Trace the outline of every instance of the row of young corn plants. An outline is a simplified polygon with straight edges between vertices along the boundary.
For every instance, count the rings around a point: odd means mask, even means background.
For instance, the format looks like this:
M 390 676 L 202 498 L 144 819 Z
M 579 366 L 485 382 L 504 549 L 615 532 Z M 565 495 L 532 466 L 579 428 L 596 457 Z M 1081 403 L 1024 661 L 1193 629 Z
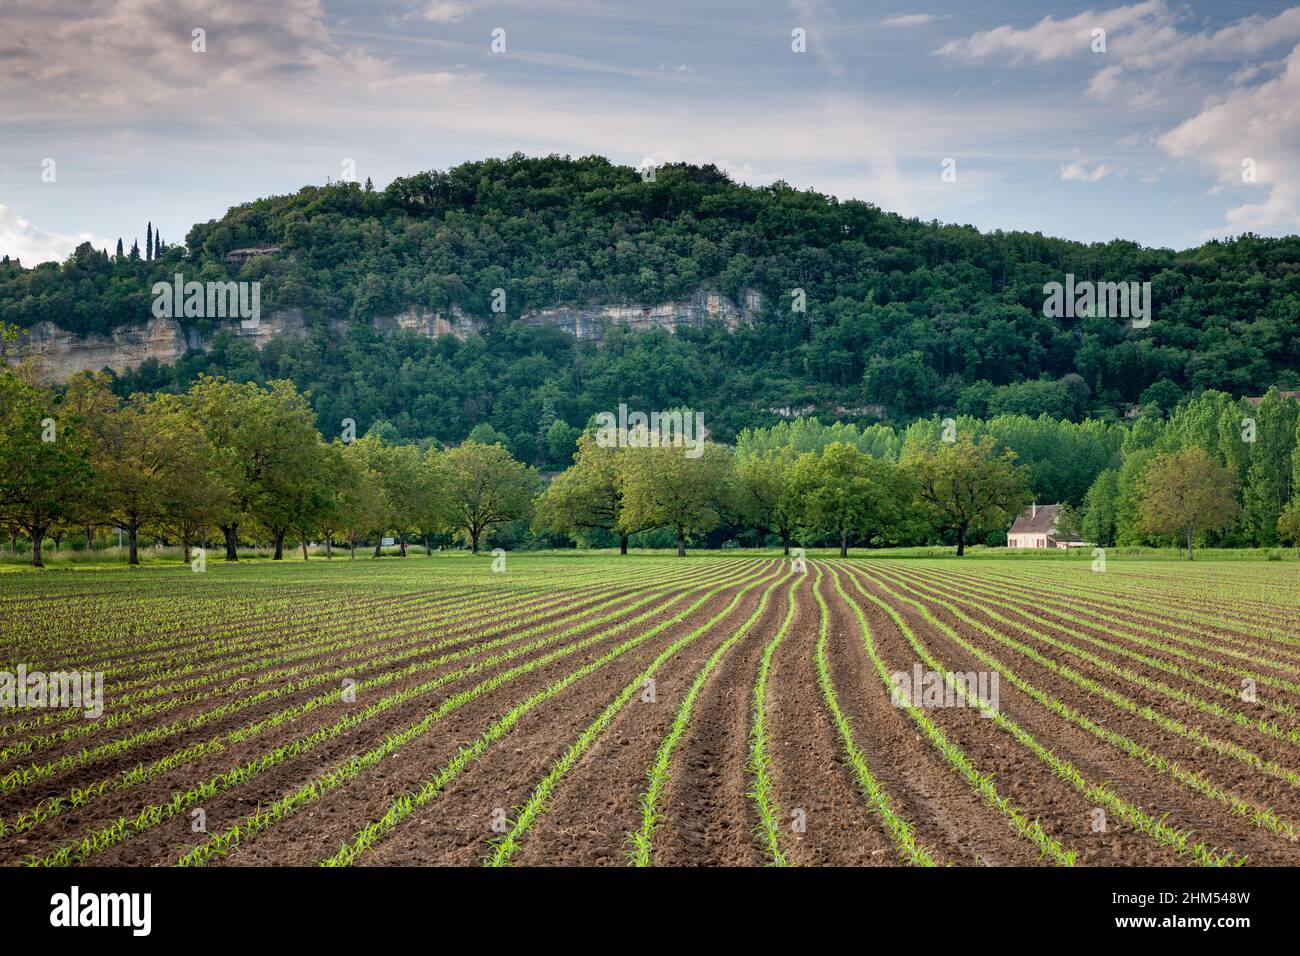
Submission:
M 1173 827 L 1134 804 L 1111 792 L 1105 784 L 1093 784 L 1068 760 L 1059 756 L 999 710 L 993 713 L 990 723 L 1002 730 L 1078 791 L 1086 800 L 1102 806 L 1163 847 L 1205 866 L 1241 865 L 1245 859 L 1229 851 L 1222 851 L 1194 838 L 1190 832 Z M 863 587 L 858 574 L 866 575 L 875 586 L 895 600 L 912 605 L 929 625 L 998 673 L 1015 687 L 1070 723 L 1090 731 L 1103 729 L 1078 712 L 1034 687 L 995 658 L 966 641 L 953 629 L 937 619 L 924 604 L 899 595 L 864 568 L 853 568 L 849 573 L 857 590 L 889 615 L 905 638 L 929 669 L 945 675 L 945 681 L 964 702 L 968 700 L 985 710 L 994 710 L 988 702 L 968 692 L 918 638 L 895 608 Z M 1153 765 L 1156 769 L 1182 770 L 1161 762 Z M 1120 745 L 1119 734 L 1114 741 L 1102 734 L 1102 738 Z
M 215 717 L 223 717 L 249 706 L 280 696 L 275 690 L 268 690 L 243 701 L 230 702 L 211 712 L 157 726 L 131 735 L 64 755 L 57 759 L 12 770 L 0 777 L 0 793 L 5 793 L 69 770 L 122 754 L 144 743 L 150 743 L 201 727 Z M 410 641 L 414 646 L 402 651 L 389 651 L 373 659 L 368 667 L 362 667 L 360 671 L 398 664 L 411 659 L 423 657 L 441 645 L 425 645 L 424 638 L 417 637 Z M 321 699 L 327 701 L 335 699 L 344 692 L 341 686 L 326 693 Z M 342 676 L 352 676 L 358 670 L 344 668 Z M 368 681 L 360 681 L 357 688 L 372 686 Z M 309 682 L 309 687 L 321 683 L 323 679 Z M 409 664 L 408 668 L 419 668 L 420 664 Z M 452 640 L 451 646 L 465 641 Z M 581 601 L 574 601 L 571 606 L 577 606 Z
M 83 667 L 96 664 L 104 671 L 108 662 L 126 657 L 139 668 L 158 669 L 164 660 L 225 647 L 227 642 L 261 634 L 283 633 L 286 625 L 322 625 L 339 616 L 362 620 L 372 609 L 406 603 L 417 605 L 429 599 L 430 594 L 418 592 L 390 596 L 369 594 L 341 605 L 337 593 L 322 601 L 280 594 L 271 599 L 245 600 L 228 588 L 206 588 L 187 595 L 183 605 L 175 601 L 180 588 L 174 585 L 167 607 L 170 617 L 159 621 L 161 630 L 145 634 L 136 619 L 142 609 L 133 595 L 126 595 L 120 605 L 106 609 L 109 620 L 91 620 L 66 635 L 53 614 L 39 611 L 33 615 L 48 631 L 43 639 L 23 648 L 26 655 L 52 670 L 58 662 Z M 51 661 L 38 653 L 41 647 L 66 657 Z M 459 585 L 460 594 L 471 596 L 475 593 L 469 581 Z M 450 591 L 434 596 L 449 599 L 454 595 Z M 91 654 L 97 650 L 104 656 L 96 660 Z
M 156 672 L 178 659 L 189 673 L 195 668 L 195 649 L 206 658 L 236 657 L 242 660 L 259 647 L 286 648 L 286 618 L 256 612 L 246 620 L 232 619 L 228 612 L 230 599 L 211 601 L 216 620 L 194 627 L 205 603 L 193 597 L 185 603 L 185 622 L 190 625 L 186 638 L 175 647 L 177 628 L 155 642 L 143 640 L 139 634 L 128 635 L 128 639 L 113 638 L 114 646 L 131 648 L 125 666 L 134 676 L 133 685 L 157 679 Z M 477 606 L 500 600 L 501 591 L 529 590 L 533 585 L 519 587 L 501 582 L 484 570 L 471 576 L 457 574 L 454 588 L 445 587 L 437 592 L 404 593 L 387 597 L 365 597 L 338 605 L 336 597 L 313 610 L 288 609 L 292 633 L 300 634 L 303 645 L 309 647 L 321 628 L 371 624 L 377 605 L 390 617 L 404 605 L 425 614 L 434 608 Z M 546 582 L 542 595 L 572 584 L 600 587 L 601 577 L 593 568 L 579 574 L 569 573 Z M 85 637 L 72 641 L 77 650 L 73 662 L 82 670 L 88 669 Z M 123 668 L 97 668 L 110 678 Z M 166 658 L 152 658 L 148 655 L 161 648 L 168 653 Z M 106 690 L 119 691 L 111 682 Z M 117 609 L 116 616 L 130 616 Z
M 551 799 L 568 773 L 633 698 L 658 671 L 682 650 L 713 629 L 733 612 L 750 590 L 772 581 L 780 572 L 781 562 L 777 569 L 756 580 L 752 580 L 736 590 L 730 602 L 708 621 L 663 649 L 648 665 L 621 690 L 592 723 L 588 725 L 553 764 L 523 805 L 517 808 L 505 834 L 490 843 L 491 851 L 483 863 L 496 867 L 509 865 L 512 857 L 518 851 L 538 817 L 547 810 Z
M 0 834 L 7 835 L 27 831 L 67 810 L 77 808 L 103 796 L 127 790 L 202 757 L 217 753 L 267 732 L 282 730 L 291 722 L 341 699 L 342 689 L 218 737 L 81 788 L 74 788 L 65 796 L 44 799 L 30 810 L 20 813 L 13 821 L 0 821 Z M 616 619 L 666 592 L 651 592 L 640 601 L 599 617 L 591 617 L 601 607 L 588 606 L 562 620 L 544 624 L 415 666 L 388 673 L 357 687 L 358 691 L 373 690 L 400 679 L 435 670 L 446 664 L 528 639 L 535 634 L 556 630 L 567 622 L 578 622 L 541 640 L 525 643 L 454 672 L 386 697 L 379 708 L 363 710 L 364 719 L 419 697 L 446 683 L 531 652 L 579 631 Z M 319 730 L 208 781 L 197 789 L 207 792 L 219 792 L 307 750 L 361 723 L 350 715 L 323 732 Z M 159 807 L 147 807 L 138 818 L 151 826 L 158 816 Z
M 1022 588 L 1020 592 L 1026 600 L 1071 608 L 1087 615 L 1090 620 L 1104 623 L 1116 629 L 1150 635 L 1158 639 L 1167 646 L 1178 645 L 1247 662 L 1257 667 L 1270 668 L 1290 674 L 1295 673 L 1300 664 L 1278 657 L 1264 657 L 1242 647 L 1254 649 L 1256 645 L 1242 636 L 1235 639 L 1198 637 L 1173 631 L 1170 627 L 1131 618 L 1117 616 L 1085 602 L 1058 595 L 1046 598 L 1043 593 Z M 1300 692 L 1300 684 L 1277 676 L 1251 670 L 1263 683 L 1265 678 L 1277 686 L 1292 692 Z M 1291 649 L 1258 648 L 1275 652 L 1292 653 Z M 1142 610 L 1135 610 L 1129 613 L 1140 614 L 1149 619 L 1150 612 Z M 1014 587 L 1008 587 L 1008 593 L 1017 593 Z
M 1036 819 L 1032 820 L 1007 797 L 998 792 L 992 774 L 979 770 L 970 759 L 922 709 L 912 702 L 906 701 L 900 705 L 936 750 L 957 772 L 971 789 L 989 806 L 1005 818 L 1017 835 L 1033 844 L 1039 850 L 1040 858 L 1049 859 L 1058 866 L 1073 866 L 1078 854 L 1047 833 Z M 891 675 L 872 637 L 870 626 L 860 605 L 844 589 L 838 572 L 833 566 L 830 571 L 837 594 L 854 614 L 868 655 L 885 688 L 893 696 L 894 686 Z
M 1159 639 L 1139 635 L 1153 632 L 1149 624 L 1143 628 L 1143 622 L 1118 619 L 1106 633 L 1126 643 L 1116 646 L 1117 650 L 1158 668 L 1172 666 L 1191 674 L 1196 673 L 1166 660 L 1137 654 L 1130 644 L 1153 650 L 1181 661 L 1188 661 L 1206 669 L 1253 680 L 1257 683 L 1300 694 L 1300 684 L 1269 674 L 1218 661 Z M 1022 593 L 1014 588 L 999 588 L 995 585 L 959 584 L 945 575 L 943 579 L 946 587 L 953 588 L 963 587 L 967 593 L 998 597 L 1000 606 L 1025 615 L 1025 605 L 1030 602 L 1041 610 L 1074 625 L 1100 630 L 1095 617 L 1081 617 L 1064 610 L 1060 599 L 1042 594 Z M 1260 703 L 1288 717 L 1300 716 L 1300 709 L 1282 700 L 1270 699 Z M 1230 688 L 1228 692 L 1233 696 L 1238 696 L 1241 688 L 1222 685 Z M 918 581 L 926 579 L 926 575 L 913 573 Z
M 386 738 L 381 744 L 317 776 L 306 784 L 182 856 L 182 865 L 201 865 L 239 845 L 346 784 L 390 754 L 426 733 L 435 723 L 451 712 L 523 675 L 600 644 L 656 618 L 660 622 L 558 680 L 514 707 L 484 731 L 473 743 L 462 747 L 452 761 L 423 785 L 398 797 L 381 817 L 357 833 L 326 865 L 348 865 L 395 827 L 399 822 L 435 796 L 468 765 L 479 758 L 526 713 L 560 693 L 565 688 L 647 641 L 672 624 L 689 616 L 720 592 L 736 583 L 735 576 L 720 580 L 716 579 L 685 589 L 660 606 L 500 674 L 447 700 L 420 721 Z M 693 594 L 701 594 L 694 603 L 669 615 L 669 610 Z
M 0 749 L 0 764 L 77 737 L 91 736 L 101 729 L 111 729 L 135 722 L 142 718 L 168 712 L 185 703 L 225 697 L 242 690 L 303 674 L 310 675 L 234 700 L 187 718 L 181 729 L 192 730 L 256 705 L 331 681 L 357 676 L 382 663 L 388 664 L 405 657 L 417 656 L 480 637 L 483 623 L 491 621 L 490 631 L 502 630 L 520 621 L 576 605 L 597 589 L 568 592 L 513 605 L 504 617 L 499 606 L 492 602 L 451 612 L 426 620 L 405 617 L 399 626 L 414 634 L 404 639 L 360 642 L 353 636 L 305 650 L 309 662 L 295 666 L 261 671 L 252 680 L 218 690 L 181 697 L 107 714 L 97 721 L 79 721 L 71 727 Z M 459 639 L 428 643 L 431 637 L 443 638 L 474 631 Z M 372 623 L 379 629 L 389 629 L 394 623 L 385 618 Z M 323 672 L 321 666 L 342 665 Z M 409 654 L 397 656 L 401 649 L 409 649 Z M 620 594 L 632 593 L 633 588 L 626 588 Z M 436 621 L 437 628 L 426 631 Z
M 1221 564 L 1187 564 L 1182 561 L 1133 561 L 1122 559 L 1105 576 L 1106 580 L 1091 582 L 1093 587 L 1122 594 L 1131 592 L 1147 596 L 1157 602 L 1165 593 L 1174 599 L 1193 602 L 1204 599 L 1235 614 L 1240 614 L 1242 608 L 1257 609 L 1270 615 L 1294 623 L 1299 614 L 1292 604 L 1294 569 L 1288 566 L 1255 563 Z M 1043 574 L 1048 580 L 1061 578 L 1059 572 L 1046 566 L 1036 567 L 1012 561 L 999 564 L 1008 573 L 1017 572 L 1029 579 Z
M 256 674 L 281 662 L 314 657 L 334 647 L 351 645 L 356 641 L 348 637 L 338 639 L 330 645 L 321 645 L 319 634 L 329 619 L 327 611 L 326 617 L 314 626 L 309 622 L 295 628 L 292 636 L 272 622 L 256 628 L 254 633 L 234 634 L 223 641 L 215 639 L 196 654 L 192 648 L 167 659 L 135 664 L 129 662 L 102 672 L 106 681 L 104 692 L 107 716 L 113 716 L 137 701 L 163 697 L 178 690 L 201 688 L 216 681 L 240 675 Z M 369 630 L 389 624 L 436 619 L 436 615 L 457 608 L 453 596 L 435 607 L 425 607 L 402 600 L 380 612 L 366 611 L 359 613 L 355 621 L 336 619 L 333 627 L 364 626 Z M 53 724 L 74 721 L 78 713 L 58 709 L 9 724 L 1 736 L 11 736 L 24 731 L 38 731 Z M 120 675 L 131 675 L 125 679 L 113 680 Z
M 110 677 L 125 667 L 136 676 L 131 684 L 140 685 L 180 668 L 189 674 L 199 667 L 218 666 L 223 658 L 247 659 L 251 654 L 267 647 L 309 646 L 323 628 L 367 627 L 376 615 L 392 617 L 399 615 L 405 607 L 418 614 L 468 605 L 477 606 L 495 599 L 502 586 L 491 580 L 470 581 L 459 578 L 455 585 L 438 592 L 421 592 L 340 602 L 336 596 L 308 610 L 297 608 L 288 619 L 272 615 L 257 615 L 246 621 L 234 621 L 228 617 L 196 629 L 180 646 L 169 647 L 170 641 L 147 642 L 136 636 L 116 641 L 126 661 L 117 668 L 102 669 Z M 185 605 L 187 612 L 200 602 L 191 598 Z M 149 656 L 160 648 L 166 653 L 155 657 Z M 121 689 L 110 684 L 109 689 Z
M 769 865 L 781 867 L 794 865 L 781 846 L 778 822 L 782 817 L 782 812 L 776 800 L 771 773 L 771 744 L 767 718 L 767 689 L 775 654 L 789 632 L 796 612 L 796 591 L 803 578 L 802 574 L 792 581 L 787 592 L 787 610 L 780 626 L 764 648 L 752 694 L 751 725 L 746 769 L 753 781 L 746 795 L 754 802 L 758 820 L 755 832 Z
M 310 752 L 323 743 L 393 708 L 418 699 L 444 685 L 466 678 L 567 639 L 581 632 L 623 616 L 669 591 L 648 594 L 637 603 L 595 619 L 581 619 L 564 630 L 478 661 L 458 670 L 394 693 L 363 709 L 291 742 L 274 748 L 241 765 L 214 776 L 200 784 L 174 793 L 167 802 L 145 806 L 134 819 L 123 818 L 34 862 L 41 865 L 61 865 L 71 862 L 80 862 L 136 833 L 152 828 L 202 800 L 244 784 L 272 768 Z
M 987 583 L 1013 587 L 1039 596 L 1046 591 L 1059 600 L 1069 599 L 1076 606 L 1091 611 L 1097 609 L 1134 611 L 1167 627 L 1187 629 L 1190 623 L 1223 633 L 1221 639 L 1230 644 L 1233 638 L 1246 638 L 1252 641 L 1262 640 L 1282 645 L 1274 650 L 1283 653 L 1296 654 L 1300 639 L 1284 620 L 1268 625 L 1262 616 L 1253 618 L 1205 613 L 1208 603 L 1203 595 L 1189 594 L 1184 602 L 1175 602 L 1170 592 L 1145 587 L 1121 589 L 1121 583 L 1113 573 L 1090 575 L 1089 586 L 1064 580 L 1046 579 L 1039 576 L 1020 577 L 1008 572 L 991 571 L 982 579 Z M 1177 609 L 1176 616 L 1168 615 L 1171 605 Z
M 696 674 L 681 703 L 647 773 L 647 786 L 641 797 L 641 825 L 639 829 L 628 834 L 631 862 L 638 867 L 653 865 L 653 839 L 660 822 L 659 815 L 662 799 L 669 784 L 673 756 L 683 737 L 690 722 L 696 700 L 707 682 L 731 648 L 746 636 L 767 610 L 772 593 L 782 581 L 778 580 L 767 586 L 761 594 L 759 602 L 752 614 L 724 641 L 720 644 Z
M 816 563 L 813 591 L 819 610 L 818 636 L 815 648 L 814 663 L 818 684 L 823 700 L 838 734 L 843 752 L 854 775 L 859 790 L 865 799 L 869 810 L 878 815 L 900 858 L 911 865 L 935 866 L 938 862 L 918 840 L 912 825 L 895 811 L 887 793 L 872 772 L 856 741 L 851 723 L 841 707 L 830 674 L 826 656 L 830 619 L 830 611 L 822 591 L 823 570 L 820 563 Z
M 1101 697 L 1121 710 L 1147 721 L 1174 735 L 1187 739 L 1198 745 L 1237 760 L 1258 771 L 1281 780 L 1293 786 L 1300 784 L 1300 774 L 1274 760 L 1269 760 L 1234 742 L 1210 736 L 1197 727 L 1190 727 L 1182 722 L 1163 714 L 1150 705 L 1144 705 L 1105 686 L 1068 666 L 1043 655 L 1035 649 L 1011 638 L 963 613 L 950 604 L 939 599 L 930 601 L 944 608 L 964 622 L 1091 694 Z
M 971 603 L 988 616 L 1045 644 L 1073 655 L 1093 666 L 1133 684 L 1242 727 L 1290 744 L 1300 743 L 1300 728 L 1286 728 L 1264 718 L 1247 714 L 1154 679 L 1069 642 L 1050 637 L 1034 628 L 994 612 L 991 608 L 998 607 L 1026 618 L 1044 627 L 1059 628 L 1051 620 L 1011 602 L 999 600 L 996 592 L 961 586 L 945 580 L 942 586 L 945 593 L 958 596 Z M 1078 632 L 1070 634 L 1072 638 L 1100 648 L 1112 654 L 1136 660 L 1145 665 L 1214 691 L 1234 700 L 1241 700 L 1240 688 L 1204 677 L 1184 667 L 1142 654 L 1128 647 Z M 926 588 L 929 593 L 939 597 L 943 595 L 926 575 L 900 571 L 896 572 L 898 578 Z M 1295 708 L 1291 705 L 1258 699 L 1258 705 L 1295 717 Z M 1052 611 L 1060 618 L 1080 626 L 1088 626 L 1086 621 L 1064 613 Z M 1227 671 L 1227 666 L 1205 661 L 1206 666 Z

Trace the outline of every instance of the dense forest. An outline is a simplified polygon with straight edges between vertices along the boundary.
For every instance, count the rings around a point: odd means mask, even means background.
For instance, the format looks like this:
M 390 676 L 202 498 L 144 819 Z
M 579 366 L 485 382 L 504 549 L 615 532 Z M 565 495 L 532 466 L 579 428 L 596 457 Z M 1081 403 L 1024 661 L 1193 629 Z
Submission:
M 259 280 L 264 312 L 298 307 L 313 325 L 305 339 L 278 339 L 260 351 L 228 333 L 170 368 L 149 364 L 116 380 L 116 392 L 183 392 L 203 373 L 258 383 L 288 378 L 309 396 L 323 434 L 336 433 L 343 418 L 398 439 L 456 443 L 485 427 L 523 462 L 556 469 L 589 417 L 623 402 L 644 410 L 685 407 L 701 411 L 715 439 L 730 441 L 744 429 L 773 423 L 776 409 L 805 409 L 866 424 L 883 419 L 900 426 L 931 415 L 1040 415 L 1071 421 L 1120 418 L 1135 404 L 1163 413 L 1210 389 L 1241 397 L 1300 386 L 1300 238 L 1244 237 L 1180 252 L 1121 241 L 1089 245 L 1031 234 L 918 221 L 779 183 L 764 188 L 738 185 L 713 166 L 667 165 L 651 180 L 599 157 L 534 159 L 515 155 L 397 179 L 385 189 L 342 182 L 248 203 L 190 231 L 183 246 L 158 244 L 145 257 L 81 248 L 63 264 L 0 267 L 0 318 L 23 328 L 45 319 L 77 333 L 100 332 L 150 316 L 151 285 L 183 270 L 187 280 Z M 703 287 L 738 300 L 747 288 L 762 292 L 765 312 L 753 327 L 607 332 L 603 343 L 578 342 L 556 328 L 519 323 L 521 313 L 548 306 L 664 302 L 686 298 Z M 1118 318 L 1047 318 L 1042 287 L 1068 274 L 1087 281 L 1151 282 L 1154 319 L 1147 329 Z M 483 327 L 465 340 L 376 333 L 370 320 L 412 307 L 446 311 L 456 305 Z M 282 251 L 231 265 L 228 251 L 263 242 Z M 491 311 L 492 289 L 505 289 L 505 313 Z M 806 311 L 794 310 L 798 288 L 806 294 Z
M 960 557 L 969 543 L 1001 545 L 1013 518 L 1034 501 L 1064 503 L 1056 528 L 1072 540 L 1105 547 L 1177 543 L 1190 557 L 1197 542 L 1235 547 L 1300 543 L 1300 401 L 1272 390 L 1256 405 L 1214 390 L 1184 402 L 1167 418 L 1152 412 L 1132 423 L 1068 422 L 1041 415 L 917 420 L 905 429 L 803 419 L 742 431 L 732 446 L 656 426 L 594 423 L 553 443 L 566 468 L 547 481 L 479 425 L 458 445 L 397 442 L 376 427 L 364 434 L 321 435 L 306 397 L 286 379 L 260 385 L 204 376 L 183 394 L 139 393 L 121 400 L 104 374 L 78 373 L 59 391 L 41 385 L 24 366 L 0 370 L 0 526 L 15 551 L 21 534 L 39 567 L 45 538 L 93 547 L 108 527 L 126 532 L 134 565 L 140 536 L 180 543 L 187 561 L 191 545 L 224 536 L 227 560 L 237 560 L 241 543 L 270 543 L 277 559 L 295 537 L 307 559 L 311 541 L 373 547 L 376 558 L 390 536 L 406 555 L 406 541 L 483 547 L 634 547 L 691 546 L 838 545 L 842 557 L 850 546 L 955 544 Z

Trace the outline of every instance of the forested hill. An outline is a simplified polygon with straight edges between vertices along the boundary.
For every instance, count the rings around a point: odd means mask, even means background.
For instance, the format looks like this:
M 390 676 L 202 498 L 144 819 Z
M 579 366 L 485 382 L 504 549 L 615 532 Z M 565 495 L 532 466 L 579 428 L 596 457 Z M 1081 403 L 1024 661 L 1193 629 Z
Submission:
M 150 317 L 151 284 L 182 270 L 188 279 L 261 279 L 264 311 L 295 307 L 323 326 L 304 340 L 275 341 L 258 353 L 246 342 L 218 335 L 213 349 L 164 370 L 149 364 L 122 379 L 119 388 L 180 388 L 202 370 L 257 380 L 288 376 L 311 393 L 324 424 L 351 416 L 362 430 L 385 420 L 403 437 L 459 441 L 476 424 L 486 423 L 516 443 L 537 441 L 557 419 L 576 427 L 622 400 L 645 410 L 683 406 L 700 410 L 718 437 L 773 420 L 773 409 L 808 409 L 867 420 L 883 415 L 896 423 L 935 413 L 1047 412 L 1061 418 L 1113 417 L 1135 402 L 1171 407 L 1183 396 L 1214 387 L 1238 395 L 1297 387 L 1300 364 L 1300 238 L 1243 238 L 1178 252 L 1121 241 L 1088 245 L 1026 233 L 982 233 L 971 227 L 922 222 L 781 184 L 758 188 L 738 185 L 713 166 L 667 166 L 648 183 L 637 170 L 596 157 L 531 159 L 516 155 L 398 179 L 383 190 L 343 182 L 233 207 L 221 220 L 197 226 L 153 261 L 80 249 L 66 263 L 27 269 L 0 266 L 0 316 L 22 327 L 47 319 L 72 332 L 101 332 Z M 763 293 L 764 313 L 752 328 L 610 333 L 600 347 L 515 320 L 525 311 L 565 304 L 656 303 L 684 299 L 703 287 L 737 300 L 747 288 Z M 1143 330 L 1120 318 L 1050 318 L 1043 316 L 1044 283 L 1063 281 L 1068 272 L 1081 281 L 1152 282 L 1153 322 Z M 483 333 L 465 339 L 377 335 L 369 320 L 414 306 L 442 312 L 456 306 L 482 323 Z M 262 242 L 283 250 L 234 266 L 226 253 Z M 490 302 L 496 288 L 505 289 L 505 314 L 493 315 Z M 791 311 L 796 288 L 806 293 L 806 312 Z M 338 319 L 353 327 L 338 336 Z

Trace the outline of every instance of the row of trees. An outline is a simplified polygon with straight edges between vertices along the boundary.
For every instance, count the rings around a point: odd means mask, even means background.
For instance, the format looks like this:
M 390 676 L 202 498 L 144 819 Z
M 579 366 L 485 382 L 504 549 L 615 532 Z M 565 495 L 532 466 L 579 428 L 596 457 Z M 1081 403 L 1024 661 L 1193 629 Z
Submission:
M 393 538 L 404 556 L 408 541 L 421 540 L 426 550 L 458 539 L 475 551 L 490 538 L 514 545 L 618 545 L 624 553 L 638 535 L 644 543 L 702 543 L 838 545 L 936 544 L 1000 543 L 1013 518 L 1031 501 L 1066 503 L 1065 527 L 1100 545 L 1192 543 L 1282 543 L 1300 538 L 1300 402 L 1273 392 L 1251 407 L 1214 392 L 1182 405 L 1169 420 L 1150 414 L 1130 427 L 1015 417 L 918 422 L 903 431 L 801 420 L 743 431 L 733 447 L 706 441 L 697 457 L 679 448 L 602 445 L 592 427 L 568 435 L 570 465 L 546 483 L 483 427 L 459 445 L 403 444 L 375 429 L 357 439 L 349 430 L 325 442 L 308 399 L 286 380 L 263 386 L 204 376 L 186 392 L 116 396 L 106 375 L 82 373 L 58 391 L 41 388 L 20 369 L 0 373 L 0 524 L 32 541 L 33 563 L 40 565 L 42 539 L 113 526 L 122 530 L 134 565 L 141 534 L 180 544 L 187 560 L 192 544 L 222 537 L 227 559 L 236 561 L 241 540 L 265 542 L 282 558 L 286 540 L 317 541 L 350 548 Z
M 836 543 L 844 556 L 851 541 L 880 544 L 912 541 L 934 532 L 951 534 L 963 554 L 970 530 L 1007 522 L 1030 500 L 1026 471 L 1011 452 L 998 453 L 990 439 L 963 438 L 951 444 L 937 444 L 899 462 L 869 454 L 850 442 L 831 441 L 806 452 L 788 444 L 760 453 L 708 444 L 698 458 L 687 458 L 680 448 L 601 447 L 589 431 L 581 437 L 575 463 L 552 481 L 539 500 L 534 525 L 540 531 L 590 543 L 601 533 L 617 535 L 625 554 L 630 535 L 656 528 L 671 528 L 679 555 L 685 553 L 686 539 L 702 535 L 727 522 L 779 540 L 788 555 L 791 543 Z
M 0 479 L 0 523 L 31 540 L 33 565 L 41 566 L 41 543 L 46 536 L 79 528 L 91 541 L 97 528 L 119 527 L 129 540 L 129 563 L 139 564 L 138 542 L 142 533 L 181 544 L 186 561 L 192 546 L 218 534 L 224 538 L 226 560 L 237 560 L 240 540 L 268 541 L 281 559 L 286 538 L 298 537 L 306 559 L 308 540 L 347 543 L 352 550 L 362 541 L 394 536 L 405 554 L 408 539 L 419 535 L 429 551 L 434 537 L 461 536 L 475 551 L 492 527 L 527 516 L 538 484 L 536 472 L 514 460 L 502 446 L 467 442 L 455 448 L 390 444 L 375 436 L 325 443 L 315 426 L 315 416 L 305 397 L 286 381 L 271 382 L 268 388 L 205 377 L 184 395 L 141 394 L 124 401 L 114 395 L 103 375 L 80 374 L 57 396 L 15 372 L 0 372 L 0 457 L 7 465 Z

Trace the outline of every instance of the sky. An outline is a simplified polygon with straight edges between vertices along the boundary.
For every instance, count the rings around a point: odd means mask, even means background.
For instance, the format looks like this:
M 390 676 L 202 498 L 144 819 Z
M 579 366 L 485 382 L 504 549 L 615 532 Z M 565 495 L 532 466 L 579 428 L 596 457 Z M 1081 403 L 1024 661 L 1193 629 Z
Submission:
M 220 217 L 233 205 L 350 175 L 382 187 L 397 176 L 510 153 L 600 155 L 631 165 L 685 161 L 716 164 L 740 181 L 760 185 L 782 180 L 908 215 L 993 229 L 1022 229 L 1089 242 L 1119 238 L 1180 249 L 1247 231 L 1273 236 L 1300 232 L 1300 181 L 1288 165 L 1300 155 L 1300 6 L 1252 0 L 1147 1 L 1125 4 L 943 0 L 915 4 L 818 0 L 528 0 L 276 0 L 0 0 L 0 252 L 33 263 L 64 257 L 85 238 L 102 248 L 143 236 L 151 220 L 169 243 L 181 242 L 192 224 Z

